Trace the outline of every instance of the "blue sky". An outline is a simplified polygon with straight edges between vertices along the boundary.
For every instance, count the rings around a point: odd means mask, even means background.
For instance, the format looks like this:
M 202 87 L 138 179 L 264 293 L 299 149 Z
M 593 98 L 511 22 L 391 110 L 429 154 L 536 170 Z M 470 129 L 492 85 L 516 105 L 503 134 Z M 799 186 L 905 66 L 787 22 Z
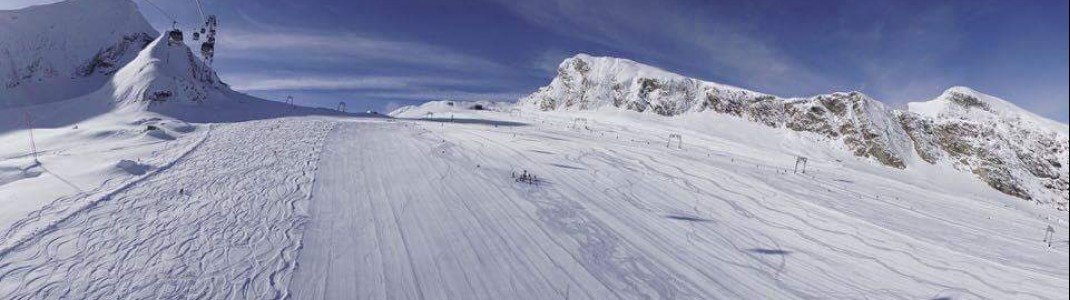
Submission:
M 466 1 L 398 0 L 331 1 L 319 0 L 201 0 L 213 12 L 221 16 L 221 30 L 216 63 L 221 76 L 239 90 L 276 100 L 292 94 L 300 104 L 328 106 L 345 100 L 351 108 L 380 110 L 430 100 L 514 100 L 549 82 L 559 61 L 578 53 L 629 58 L 689 76 L 784 96 L 805 96 L 836 91 L 860 90 L 895 107 L 935 97 L 950 86 L 963 85 L 1009 100 L 1027 109 L 1065 123 L 1068 118 L 1068 0 L 1029 1 L 795 1 L 481 0 Z M 190 24 L 198 19 L 192 0 L 149 0 Z M 158 29 L 171 23 L 144 0 L 135 0 Z M 0 7 L 6 9 L 50 0 L 7 0 Z

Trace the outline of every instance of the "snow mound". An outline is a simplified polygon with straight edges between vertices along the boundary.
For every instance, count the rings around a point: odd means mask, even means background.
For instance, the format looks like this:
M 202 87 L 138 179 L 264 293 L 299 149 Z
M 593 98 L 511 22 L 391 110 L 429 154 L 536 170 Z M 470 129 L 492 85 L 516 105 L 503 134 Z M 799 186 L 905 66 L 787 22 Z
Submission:
M 441 101 L 432 101 L 417 105 L 403 106 L 387 114 L 392 117 L 403 118 L 419 118 L 428 116 L 428 113 L 434 114 L 439 113 L 460 113 L 484 111 L 495 111 L 500 112 L 507 111 L 513 107 L 514 103 L 505 102 L 483 101 L 458 101 L 445 100 Z
M 0 162 L 0 186 L 17 181 L 36 177 L 41 175 L 42 171 L 39 163 L 27 161 L 21 164 L 17 164 L 13 160 L 8 162 Z
M 147 165 L 141 164 L 131 160 L 124 160 L 126 159 L 120 161 L 116 164 L 116 168 L 124 172 L 128 173 L 132 175 L 143 175 L 153 168 Z
M 159 33 L 143 18 L 134 2 L 127 0 L 72 0 L 53 4 L 35 6 L 13 11 L 0 11 L 0 109 L 48 103 L 69 99 L 100 89 L 108 82 L 109 77 L 133 59 L 142 48 Z

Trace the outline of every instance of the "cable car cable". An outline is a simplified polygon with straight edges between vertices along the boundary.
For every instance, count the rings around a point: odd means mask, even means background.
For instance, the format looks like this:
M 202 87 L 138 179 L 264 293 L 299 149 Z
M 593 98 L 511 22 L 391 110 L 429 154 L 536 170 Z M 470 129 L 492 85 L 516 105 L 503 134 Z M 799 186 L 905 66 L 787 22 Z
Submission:
M 174 17 L 168 14 L 167 12 L 157 5 L 149 0 L 142 0 L 145 2 L 149 4 L 157 10 L 165 17 L 172 21 L 175 24 L 181 25 L 181 23 L 177 21 Z

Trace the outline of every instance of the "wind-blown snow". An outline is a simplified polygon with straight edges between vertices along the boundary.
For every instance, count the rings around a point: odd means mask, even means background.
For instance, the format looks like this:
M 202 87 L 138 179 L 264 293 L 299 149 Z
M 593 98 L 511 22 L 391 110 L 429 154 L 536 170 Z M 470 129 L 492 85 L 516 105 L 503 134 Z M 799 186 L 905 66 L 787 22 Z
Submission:
M 301 227 L 307 220 L 306 208 L 321 142 L 331 123 L 288 119 L 216 126 L 206 140 L 172 164 L 163 166 L 153 174 L 112 192 L 88 196 L 94 199 L 86 205 L 76 206 L 74 212 L 64 211 L 64 204 L 77 203 L 76 199 L 62 201 L 35 214 L 40 217 L 21 222 L 12 227 L 13 232 L 42 221 L 52 223 L 29 238 L 0 242 L 0 299 L 95 298 L 168 298 L 200 295 L 206 298 L 283 298 L 301 238 Z M 50 220 L 46 217 L 58 213 L 69 214 L 62 219 Z

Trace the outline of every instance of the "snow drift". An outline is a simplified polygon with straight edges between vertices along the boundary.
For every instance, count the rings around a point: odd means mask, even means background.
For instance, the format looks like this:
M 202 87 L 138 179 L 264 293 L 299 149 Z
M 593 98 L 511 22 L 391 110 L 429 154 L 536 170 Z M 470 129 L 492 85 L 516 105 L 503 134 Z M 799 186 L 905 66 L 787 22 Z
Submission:
M 838 142 L 855 155 L 873 160 L 885 166 L 903 169 L 917 162 L 952 165 L 957 169 L 972 173 L 994 188 L 1010 195 L 1067 209 L 1067 125 L 1042 118 L 1003 100 L 964 88 L 953 88 L 931 102 L 911 104 L 908 111 L 895 110 L 859 92 L 835 93 L 805 98 L 783 98 L 726 85 L 689 78 L 629 60 L 580 54 L 561 63 L 551 83 L 519 101 L 519 105 L 547 111 L 555 110 L 576 111 L 611 108 L 673 116 L 689 113 L 712 112 L 730 115 L 769 126 L 816 134 Z

